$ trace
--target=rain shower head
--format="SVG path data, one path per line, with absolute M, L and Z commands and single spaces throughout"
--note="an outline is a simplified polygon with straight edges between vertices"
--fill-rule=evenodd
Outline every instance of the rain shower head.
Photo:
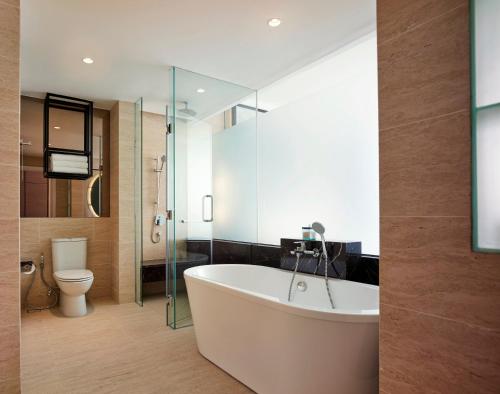
M 181 102 L 185 105 L 185 108 L 181 109 L 179 109 L 179 113 L 180 112 L 187 115 L 192 117 L 196 116 L 197 112 L 189 108 L 188 107 L 188 102 L 186 101 Z

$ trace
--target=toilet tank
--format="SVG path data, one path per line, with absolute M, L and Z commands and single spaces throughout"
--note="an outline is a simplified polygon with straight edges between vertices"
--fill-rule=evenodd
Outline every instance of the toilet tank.
M 77 269 L 86 269 L 87 245 L 87 238 L 57 238 L 52 240 L 52 258 L 53 272 L 64 270 Z

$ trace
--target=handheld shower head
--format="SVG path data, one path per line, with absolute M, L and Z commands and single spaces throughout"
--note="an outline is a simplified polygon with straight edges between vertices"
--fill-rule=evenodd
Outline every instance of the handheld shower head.
M 160 160 L 161 160 L 160 172 L 161 170 L 162 172 L 166 159 L 166 155 L 162 155 Z
M 327 262 L 328 260 L 325 239 L 324 234 L 325 232 L 325 228 L 322 224 L 318 222 L 314 222 L 311 226 L 314 231 L 320 235 L 322 244 L 323 254 L 326 260 Z
M 164 164 L 166 160 L 166 155 L 161 155 L 163 156 L 159 156 L 153 160 L 157 161 L 156 162 L 156 167 L 154 171 L 157 172 L 162 172 L 163 170 Z
M 312 229 L 317 233 L 323 238 L 324 232 L 325 232 L 325 228 L 322 224 L 318 222 L 314 222 L 313 224 L 312 222 Z
M 321 239 L 323 252 L 322 256 L 324 259 L 324 271 L 326 288 L 328 296 L 332 309 L 336 308 L 335 307 L 329 285 L 328 276 L 328 266 L 329 262 L 324 234 L 325 232 L 325 228 L 322 224 L 318 222 L 314 222 L 311 226 L 314 231 L 320 235 Z M 331 263 L 333 268 L 339 277 L 340 276 L 333 263 L 340 253 L 341 248 L 339 252 L 334 258 Z M 319 261 L 321 261 L 321 256 Z

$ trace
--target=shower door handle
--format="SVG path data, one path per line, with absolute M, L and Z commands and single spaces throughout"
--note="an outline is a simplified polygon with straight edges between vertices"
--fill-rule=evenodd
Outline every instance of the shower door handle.
M 169 121 L 169 108 L 167 104 L 165 107 L 165 124 L 167 136 L 169 133 L 170 135 L 172 131 L 171 124 Z
M 213 222 L 213 196 L 211 195 L 204 195 L 202 198 L 202 218 L 203 222 Z M 207 208 L 208 206 L 209 208 L 209 215 L 207 218 Z M 209 204 L 207 207 L 207 202 Z

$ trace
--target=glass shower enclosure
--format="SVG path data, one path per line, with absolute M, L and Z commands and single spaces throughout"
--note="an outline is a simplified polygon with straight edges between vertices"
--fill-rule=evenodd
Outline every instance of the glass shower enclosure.
M 188 71 L 173 66 L 170 70 L 170 90 L 166 116 L 168 124 L 167 143 L 167 156 L 166 187 L 167 230 L 165 258 L 167 308 L 167 324 L 174 329 L 193 324 L 183 274 L 186 269 L 200 265 L 224 262 L 219 256 L 222 249 L 218 246 L 222 243 L 252 243 L 257 241 L 257 190 L 256 186 L 257 162 L 256 158 L 257 138 L 257 95 L 255 90 Z

